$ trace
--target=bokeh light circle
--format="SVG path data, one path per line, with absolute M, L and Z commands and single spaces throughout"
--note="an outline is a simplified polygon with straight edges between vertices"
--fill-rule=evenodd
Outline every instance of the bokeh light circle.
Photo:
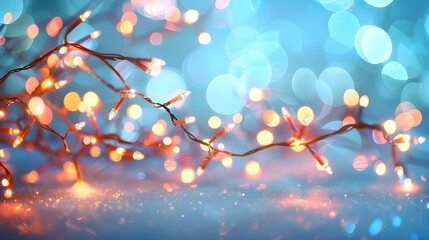
M 272 74 L 272 82 L 282 79 L 286 73 L 288 69 L 289 62 L 288 61 L 288 56 L 285 50 L 279 41 L 280 41 L 280 31 L 276 30 L 271 30 L 273 31 L 268 31 L 263 33 L 254 41 L 251 48 L 260 52 L 265 55 L 271 64 Z
M 332 102 L 333 106 L 340 106 L 344 104 L 343 99 L 344 92 L 349 89 L 354 89 L 354 83 L 352 78 L 349 73 L 345 70 L 341 68 L 337 67 L 331 67 L 326 69 L 321 73 L 318 80 L 324 83 L 329 87 L 332 95 Z M 330 102 L 325 102 L 324 97 L 320 96 L 325 92 L 320 91 L 319 96 L 327 105 Z
M 20 18 L 12 25 L 7 28 L 5 34 L 4 32 L 4 36 L 9 37 L 20 37 L 27 34 L 27 30 L 30 25 L 34 24 L 34 18 L 30 15 L 23 13 Z
M 292 78 L 292 88 L 295 95 L 297 99 L 304 100 L 309 100 L 316 96 L 317 94 L 317 78 L 316 76 L 310 69 L 306 68 L 299 68 L 294 74 Z
M 7 25 L 3 25 L 1 26 L 0 27 L 0 37 L 2 37 L 6 31 L 7 29 Z M 1 41 L 0 40 L 0 45 L 2 45 Z
M 218 75 L 225 73 L 228 68 L 228 60 L 226 56 L 219 53 L 218 49 L 211 47 L 202 47 L 204 48 L 199 48 L 189 54 L 188 55 L 182 65 L 182 70 L 185 75 L 186 80 L 188 81 L 190 85 L 200 88 L 206 88 L 209 83 L 212 79 Z
M 131 0 L 131 3 L 136 10 L 142 15 L 151 19 L 156 20 L 162 20 L 169 16 L 176 8 L 177 4 L 177 0 Z
M 425 18 L 424 24 L 425 30 L 427 35 L 429 36 L 429 14 L 427 14 Z
M 349 49 L 354 48 L 354 39 L 356 32 L 360 29 L 360 24 L 356 16 L 349 12 L 346 11 L 342 12 L 337 12 L 332 14 L 329 19 L 328 24 L 328 28 L 330 35 L 333 39 Z
M 257 37 L 259 36 L 259 32 L 253 28 L 249 27 L 239 27 L 234 29 L 229 33 L 225 39 L 224 47 L 228 56 L 231 56 L 243 49 L 251 48 L 252 44 Z
M 361 58 L 368 62 L 372 64 L 378 64 L 387 61 L 390 57 L 392 53 L 392 42 L 388 34 L 382 29 L 378 27 L 370 25 L 365 25 L 360 28 L 356 34 L 354 41 L 355 46 L 356 50 Z
M 302 29 L 293 22 L 285 19 L 280 19 L 272 22 L 268 24 L 267 29 L 279 32 L 279 42 L 284 49 L 288 53 L 296 54 L 301 52 L 304 43 Z
M 252 88 L 256 87 L 261 89 L 265 87 L 270 83 L 272 74 L 271 64 L 267 58 L 264 54 L 258 51 L 249 49 L 245 49 L 233 55 L 234 60 L 232 60 L 229 66 L 229 73 L 239 78 L 240 80 L 240 89 L 246 92 Z
M 406 84 L 402 91 L 401 96 L 401 102 L 409 102 L 413 104 L 419 109 L 421 108 L 425 108 L 424 100 L 427 95 L 427 91 L 424 91 L 422 83 L 414 82 L 413 82 Z
M 24 5 L 23 4 L 23 0 L 0 0 L 0 24 L 10 24 L 16 21 L 21 15 L 22 14 Z
M 73 29 L 68 36 L 68 41 L 71 42 L 76 42 L 80 41 L 87 36 L 91 35 L 95 30 L 88 22 L 83 22 Z M 95 50 L 98 46 L 97 40 L 89 39 L 81 43 L 81 45 L 92 50 Z M 67 53 L 71 56 L 81 55 L 83 54 L 77 53 L 71 52 L 73 53 Z M 62 39 L 58 39 L 58 44 L 62 43 Z
M 392 0 L 365 0 L 366 3 L 374 7 L 381 8 L 385 7 L 389 5 L 394 1 Z
M 330 11 L 335 12 L 339 12 L 344 11 L 348 9 L 354 4 L 354 0 L 318 0 L 318 2 L 322 4 L 323 7 Z
M 224 74 L 216 77 L 211 81 L 207 88 L 206 94 L 206 98 L 208 103 L 212 110 L 220 114 L 226 115 L 230 115 L 235 113 L 241 110 L 246 103 L 246 99 L 240 96 L 237 86 L 239 79 L 233 75 L 229 74 Z
M 194 9 L 196 10 L 202 15 L 206 13 L 212 9 L 215 2 L 215 0 L 207 0 L 203 1 L 199 0 L 180 0 L 180 4 L 186 9 Z
M 382 77 L 383 81 L 386 85 L 387 86 L 392 89 L 398 88 L 404 85 L 404 83 L 408 80 L 408 76 L 407 71 L 404 66 L 400 63 L 395 61 L 391 61 L 384 66 L 382 70 Z
M 158 76 L 151 77 L 146 88 L 146 95 L 153 99 L 154 101 L 161 102 L 165 102 L 182 93 L 187 90 L 187 86 L 184 80 L 180 74 L 174 69 L 170 68 L 164 68 Z M 184 101 L 179 101 L 181 102 L 174 103 L 173 106 L 178 107 L 182 105 Z
M 368 231 L 371 236 L 374 236 L 379 234 L 382 230 L 384 225 L 382 220 L 378 218 L 374 220 L 373 220 L 369 227 Z

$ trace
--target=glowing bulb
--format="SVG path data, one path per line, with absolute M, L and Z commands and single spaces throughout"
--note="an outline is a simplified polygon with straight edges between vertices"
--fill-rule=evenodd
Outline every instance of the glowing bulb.
M 88 10 L 86 11 L 82 14 L 80 16 L 81 21 L 84 22 L 89 18 L 92 12 L 90 11 L 92 10 Z
M 196 120 L 196 118 L 192 116 L 188 117 L 186 117 L 182 119 L 178 120 L 173 123 L 174 126 L 180 126 L 186 124 L 194 123 Z
M 151 62 L 149 63 L 147 67 L 147 71 L 145 71 L 153 76 L 158 76 L 161 71 L 162 66 L 164 66 L 166 64 L 164 60 L 157 58 L 152 58 Z
M 234 129 L 235 125 L 234 123 L 232 123 L 228 124 L 225 128 L 225 131 L 228 132 L 232 131 Z
M 23 138 L 21 136 L 17 136 L 17 137 L 13 143 L 13 148 L 15 148 L 19 146 L 23 141 Z
M 400 134 L 398 135 L 394 138 L 393 143 L 397 145 L 405 143 L 409 143 L 411 138 L 409 135 L 406 135 Z
M 91 37 L 92 39 L 96 39 L 101 35 L 101 31 L 97 30 L 98 31 L 95 31 L 91 33 Z
M 94 117 L 95 115 L 94 110 L 93 112 L 92 108 L 87 108 L 87 109 L 86 113 L 88 117 Z
M 308 115 L 306 116 L 305 116 L 303 120 L 303 124 L 304 126 L 308 126 L 310 123 L 310 116 Z
M 85 128 L 86 123 L 84 122 L 79 122 L 74 125 L 76 130 L 79 131 L 83 129 L 84 126 Z
M 20 131 L 19 129 L 10 128 L 9 130 L 9 134 L 12 135 L 17 135 L 21 132 Z
M 20 145 L 23 141 L 26 135 L 30 129 L 33 125 L 35 121 L 35 118 L 32 118 L 31 120 L 24 129 L 24 130 L 19 133 L 19 134 L 16 138 L 13 144 L 13 148 L 15 148 Z
M 111 120 L 115 118 L 117 114 L 118 111 L 116 109 L 112 109 L 109 113 L 108 120 Z
M 291 149 L 296 152 L 302 152 L 306 147 L 301 143 L 305 140 L 301 138 L 299 139 L 293 137 L 288 139 L 288 142 L 290 142 Z
M 282 114 L 285 119 L 291 116 L 288 110 L 284 107 L 282 107 L 281 110 Z
M 164 105 L 167 106 L 174 103 L 182 100 L 188 97 L 191 93 L 191 91 L 186 91 L 182 93 L 173 98 L 165 103 Z
M 295 139 L 293 143 L 292 144 L 296 147 L 300 146 L 301 144 L 301 140 L 299 139 Z
M 61 80 L 59 81 L 54 83 L 55 90 L 56 88 L 57 90 L 60 89 L 66 85 L 69 81 L 67 80 Z
M 124 149 L 125 148 L 120 147 L 116 148 L 115 152 L 116 151 L 119 155 L 124 155 L 124 154 L 126 150 Z
M 396 166 L 395 168 L 395 172 L 396 172 L 399 178 L 401 178 L 404 174 L 404 170 L 402 166 Z
M 60 48 L 59 51 L 60 54 L 65 54 L 68 50 L 68 48 L 64 46 Z
M 4 118 L 6 115 L 6 113 L 2 110 L 0 110 L 0 119 Z
M 197 172 L 196 171 L 197 176 L 201 176 L 204 172 L 204 169 L 202 167 L 198 167 Z
M 83 65 L 83 61 L 81 57 L 78 56 L 74 58 L 73 61 L 73 65 L 76 66 L 81 66 Z
M 409 135 L 399 134 L 395 136 L 393 140 L 393 144 L 395 144 L 398 148 L 400 151 L 404 152 L 409 150 L 410 146 L 410 141 L 411 139 Z
M 116 117 L 117 114 L 119 109 L 120 108 L 122 104 L 125 99 L 124 97 L 121 97 L 117 103 L 111 110 L 109 113 L 108 120 L 111 120 Z
M 316 153 L 311 150 L 310 150 L 313 156 L 316 160 L 320 167 L 326 171 L 330 176 L 331 174 L 332 176 L 333 172 L 327 161 L 323 158 L 321 157 Z
M 43 89 L 45 89 L 50 88 L 53 84 L 53 80 L 49 77 L 47 78 L 43 81 L 42 81 L 41 85 Z
M 134 89 L 129 89 L 131 90 L 123 91 L 121 92 L 121 96 L 126 97 L 130 99 L 132 99 L 136 97 L 136 90 Z
M 330 166 L 327 166 L 325 169 L 326 172 L 330 175 L 334 174 L 333 173 L 332 168 L 331 170 Z
M 295 124 L 291 116 L 291 115 L 288 110 L 284 107 L 282 107 L 281 110 L 283 117 L 287 122 L 294 132 L 296 132 L 297 131 L 295 125 Z

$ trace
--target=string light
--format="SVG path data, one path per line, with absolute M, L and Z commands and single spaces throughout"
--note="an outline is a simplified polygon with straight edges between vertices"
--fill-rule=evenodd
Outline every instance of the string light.
M 290 113 L 289 112 L 286 108 L 287 107 L 282 107 L 281 110 L 283 117 L 287 122 L 292 129 L 294 133 L 295 132 L 297 131 L 297 130 L 295 126 L 295 123 L 294 123 Z
M 66 134 L 72 133 L 78 131 L 80 131 L 85 127 L 86 123 L 84 122 L 79 122 L 75 124 L 67 130 Z
M 186 124 L 194 123 L 196 119 L 195 117 L 191 116 L 187 117 L 186 117 L 182 119 L 178 120 L 173 123 L 174 126 L 180 126 Z
M 303 137 L 307 128 L 314 121 L 314 112 L 310 107 L 304 106 L 298 109 L 296 119 L 301 125 L 298 129 L 291 114 L 285 107 L 280 108 L 283 117 L 293 132 L 292 136 L 285 137 L 286 141 L 280 142 L 273 142 L 274 138 L 270 132 L 270 141 L 266 142 L 260 146 L 241 153 L 237 153 L 226 150 L 227 146 L 219 143 L 217 149 L 212 143 L 233 130 L 235 123 L 239 123 L 244 119 L 241 114 L 234 115 L 233 122 L 224 127 L 214 134 L 211 138 L 201 139 L 197 137 L 186 128 L 186 124 L 196 122 L 194 115 L 178 119 L 169 106 L 186 98 L 190 95 L 190 91 L 183 92 L 164 103 L 158 103 L 145 95 L 129 87 L 123 76 L 111 65 L 111 61 L 127 61 L 153 76 L 157 76 L 166 62 L 158 58 L 134 58 L 116 54 L 106 54 L 85 48 L 81 43 L 89 38 L 97 39 L 102 33 L 98 30 L 74 43 L 67 40 L 71 31 L 81 23 L 87 21 L 92 12 L 87 10 L 77 18 L 66 30 L 63 43 L 43 54 L 25 66 L 8 71 L 0 80 L 1 86 L 12 74 L 36 67 L 40 63 L 51 57 L 44 72 L 41 84 L 25 96 L 21 95 L 14 97 L 0 97 L 0 103 L 6 102 L 0 110 L 0 119 L 4 119 L 11 104 L 16 103 L 20 104 L 31 119 L 22 131 L 15 128 L 0 128 L 2 134 L 17 135 L 12 144 L 14 148 L 20 146 L 25 140 L 27 134 L 34 124 L 39 128 L 54 134 L 61 140 L 64 146 L 64 151 L 56 151 L 59 157 L 70 160 L 78 180 L 72 189 L 78 193 L 86 192 L 89 187 L 82 179 L 77 160 L 79 156 L 87 154 L 98 156 L 92 149 L 103 147 L 108 150 L 112 161 L 120 162 L 122 158 L 138 160 L 145 159 L 145 154 L 136 149 L 142 145 L 141 139 L 131 142 L 125 140 L 116 134 L 105 134 L 99 127 L 94 110 L 98 109 L 98 96 L 92 92 L 87 92 L 81 102 L 79 95 L 74 92 L 69 92 L 64 99 L 64 108 L 58 109 L 47 99 L 42 99 L 42 93 L 58 90 L 71 82 L 71 78 L 56 80 L 56 74 L 50 75 L 49 68 L 63 70 L 68 67 L 87 72 L 104 86 L 112 90 L 119 96 L 119 100 L 111 110 L 108 116 L 108 120 L 114 120 L 125 99 L 132 99 L 139 97 L 156 108 L 163 109 L 169 116 L 173 125 L 180 128 L 190 141 L 200 144 L 202 149 L 207 152 L 196 172 L 197 177 L 203 174 L 211 160 L 222 153 L 222 164 L 229 169 L 232 165 L 232 157 L 245 157 L 275 147 L 285 147 L 297 151 L 308 150 L 321 168 L 331 175 L 333 172 L 327 161 L 313 149 L 313 144 L 328 138 L 349 132 L 354 129 L 359 131 L 366 130 L 381 132 L 387 143 L 391 144 L 393 161 L 395 166 L 395 171 L 406 189 L 412 189 L 412 180 L 407 177 L 403 166 L 399 164 L 399 160 L 396 151 L 407 149 L 410 144 L 420 144 L 425 141 L 425 137 L 412 137 L 406 134 L 391 136 L 398 130 L 395 121 L 389 120 L 381 124 L 368 124 L 362 121 L 361 117 L 364 108 L 369 106 L 369 97 L 363 94 L 359 99 L 359 94 L 354 90 L 348 90 L 343 97 L 347 107 L 355 107 L 359 101 L 359 111 L 353 123 L 348 123 L 333 132 L 314 136 L 306 141 Z M 170 138 L 164 137 L 163 143 L 151 141 L 151 137 L 163 136 L 167 128 L 165 120 L 160 120 L 153 126 L 151 134 L 142 142 L 146 147 L 155 146 L 154 151 L 161 146 L 168 150 L 170 154 L 178 154 L 181 148 L 177 145 L 179 141 Z M 94 57 L 99 59 L 112 71 L 122 84 L 121 90 L 111 84 L 93 71 L 85 62 L 87 57 Z M 66 133 L 62 134 L 43 123 L 39 119 L 47 106 L 53 109 L 68 126 Z M 66 113 L 79 110 L 85 112 L 95 132 L 90 134 L 82 131 L 86 122 L 79 122 L 71 125 L 66 118 Z M 1 182 L 4 189 L 4 196 L 9 199 L 13 194 L 13 181 L 12 174 L 1 161 L 0 166 L 6 175 Z M 186 167 L 181 173 L 181 180 L 185 183 L 190 183 L 194 181 L 195 173 L 192 168 Z M 246 165 L 246 172 L 253 177 L 260 174 L 260 164 L 254 161 Z M 198 12 L 189 10 L 183 20 L 190 24 L 198 20 Z M 71 145 L 71 152 L 66 140 L 69 133 L 75 133 L 80 143 Z M 172 159 L 167 159 L 164 164 L 167 171 L 174 171 L 178 163 Z M 85 54 L 84 60 L 81 56 L 70 56 L 69 52 L 76 52 Z M 73 95 L 72 100 L 77 104 L 70 104 L 65 101 L 68 95 Z M 130 148 L 118 147 L 114 143 L 130 145 Z M 23 117 L 16 122 L 20 124 L 24 119 L 28 119 Z M 383 162 L 382 167 L 387 167 Z
M 15 135 L 19 134 L 20 132 L 20 130 L 19 129 L 11 128 L 0 128 L 0 133 L 4 134 Z
M 122 104 L 125 99 L 124 97 L 121 97 L 119 101 L 116 104 L 111 110 L 108 117 L 108 120 L 112 120 L 117 114 Z
M 24 130 L 20 132 L 13 143 L 13 148 L 15 148 L 19 146 L 24 140 L 28 132 L 33 125 L 35 121 L 35 118 L 32 118 L 25 128 L 24 129 Z
M 334 174 L 333 173 L 333 172 L 328 163 L 325 159 L 322 158 L 310 148 L 309 149 L 310 151 L 313 156 L 319 165 L 330 175 Z
M 55 89 L 59 90 L 60 89 L 66 85 L 69 81 L 65 79 L 64 80 L 60 80 L 60 81 L 54 83 L 54 85 Z
M 90 16 L 92 12 L 91 10 L 89 10 L 85 11 L 83 14 L 79 15 L 81 16 L 79 17 L 82 22 L 85 22 Z
M 172 104 L 182 100 L 188 97 L 191 93 L 191 91 L 187 91 L 183 93 L 182 93 L 171 99 L 164 104 L 166 106 L 168 106 Z
M 219 138 L 227 133 L 229 133 L 235 126 L 235 124 L 231 123 L 229 124 L 215 134 L 210 141 L 210 142 L 214 142 L 215 141 Z

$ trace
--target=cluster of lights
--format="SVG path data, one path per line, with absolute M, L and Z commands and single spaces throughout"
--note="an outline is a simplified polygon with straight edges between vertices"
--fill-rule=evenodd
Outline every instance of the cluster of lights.
M 190 91 L 183 92 L 163 103 L 159 103 L 129 87 L 123 77 L 110 65 L 109 61 L 127 61 L 138 67 L 146 73 L 157 76 L 166 62 L 157 58 L 148 59 L 127 57 L 119 54 L 106 54 L 90 50 L 80 45 L 85 41 L 98 38 L 102 32 L 96 31 L 75 42 L 69 42 L 68 36 L 72 30 L 91 16 L 91 10 L 82 14 L 68 27 L 64 36 L 64 43 L 42 55 L 26 66 L 10 70 L 0 80 L 0 86 L 14 73 L 33 68 L 46 59 L 47 64 L 40 71 L 43 77 L 40 82 L 33 77 L 28 79 L 26 85 L 27 94 L 22 97 L 0 97 L 0 119 L 6 119 L 8 107 L 16 102 L 23 107 L 30 118 L 24 128 L 0 128 L 0 133 L 16 137 L 10 144 L 15 148 L 23 144 L 28 133 L 35 124 L 59 137 L 64 147 L 64 156 L 73 161 L 63 165 L 65 171 L 76 177 L 79 182 L 72 188 L 81 192 L 89 187 L 82 180 L 78 165 L 77 158 L 88 150 L 90 156 L 97 157 L 101 154 L 100 145 L 108 150 L 110 159 L 117 163 L 123 158 L 143 160 L 146 156 L 140 151 L 116 146 L 110 142 L 122 143 L 139 146 L 141 142 L 127 142 L 115 134 L 104 134 L 97 121 L 96 112 L 99 101 L 98 96 L 93 92 L 85 93 L 82 100 L 76 92 L 68 92 L 64 98 L 64 108 L 56 111 L 64 119 L 67 112 L 79 111 L 85 114 L 96 134 L 87 134 L 82 131 L 87 123 L 83 121 L 73 124 L 65 121 L 69 127 L 63 135 L 51 128 L 49 124 L 52 119 L 46 120 L 46 112 L 52 111 L 52 105 L 48 99 L 42 99 L 43 94 L 60 89 L 72 81 L 72 78 L 56 79 L 55 75 L 49 73 L 49 69 L 75 68 L 86 72 L 106 87 L 111 89 L 120 97 L 106 118 L 112 122 L 118 114 L 126 99 L 141 98 L 154 107 L 165 110 L 171 119 L 172 125 L 182 130 L 190 140 L 201 145 L 202 149 L 207 152 L 196 172 L 191 167 L 185 167 L 181 173 L 181 182 L 190 183 L 204 172 L 212 159 L 220 158 L 223 166 L 229 169 L 232 165 L 232 157 L 244 157 L 274 147 L 285 147 L 297 152 L 307 149 L 315 159 L 316 166 L 330 174 L 334 174 L 328 162 L 313 149 L 312 144 L 327 138 L 348 132 L 353 129 L 362 130 L 368 129 L 381 134 L 385 141 L 391 144 L 395 171 L 406 188 L 411 188 L 412 182 L 407 176 L 403 167 L 399 162 L 396 150 L 407 151 L 411 144 L 421 144 L 426 140 L 422 137 L 413 137 L 403 134 L 393 135 L 398 131 L 397 120 L 387 120 L 381 125 L 370 125 L 362 122 L 361 118 L 363 111 L 369 104 L 369 97 L 365 95 L 361 96 L 353 89 L 347 90 L 344 95 L 344 102 L 347 107 L 352 108 L 359 107 L 356 116 L 346 116 L 342 127 L 333 132 L 306 140 L 304 136 L 315 117 L 312 109 L 306 105 L 298 109 L 295 120 L 287 108 L 281 108 L 281 114 L 292 131 L 292 135 L 285 142 L 274 142 L 274 135 L 268 130 L 261 130 L 257 135 L 257 141 L 261 146 L 242 153 L 236 153 L 225 150 L 225 145 L 221 143 L 214 145 L 221 137 L 233 131 L 234 127 L 242 121 L 243 117 L 239 112 L 233 116 L 233 122 L 223 127 L 220 118 L 215 116 L 209 119 L 209 126 L 214 129 L 221 128 L 209 139 L 200 139 L 191 133 L 185 126 L 196 121 L 195 116 L 189 116 L 179 119 L 171 112 L 169 106 L 185 99 L 190 95 Z M 87 65 L 85 59 L 91 56 L 101 59 L 116 75 L 123 84 L 121 89 L 114 87 L 97 74 Z M 167 122 L 160 120 L 152 126 L 152 131 L 142 144 L 148 147 L 155 146 L 160 147 L 159 142 L 154 142 L 152 136 L 165 136 Z M 4 196 L 8 198 L 12 196 L 13 178 L 8 168 L 0 161 L 0 166 L 7 175 L 1 180 L 4 191 Z M 117 28 L 125 35 L 130 34 L 135 23 L 133 15 L 125 13 Z M 179 143 L 182 139 L 176 137 L 163 137 L 163 146 L 170 152 L 177 155 L 180 151 Z M 252 160 L 247 163 L 245 169 L 248 177 L 258 177 L 261 173 L 261 167 L 257 161 Z M 267 111 L 263 117 L 265 123 L 271 127 L 277 126 L 281 119 L 275 111 Z M 61 19 L 54 19 L 47 25 L 47 31 L 50 36 L 56 36 L 63 25 Z M 82 143 L 82 147 L 76 151 L 72 152 L 67 142 L 67 136 L 74 133 Z M 134 120 L 142 115 L 141 106 L 134 104 L 127 108 L 127 115 Z M 183 21 L 188 24 L 196 22 L 199 16 L 197 11 L 188 10 L 183 16 Z M 264 97 L 262 90 L 254 88 L 249 93 L 250 99 L 255 102 L 262 101 Z M 169 157 L 164 163 L 166 171 L 174 171 L 177 167 L 177 162 Z M 23 176 L 29 182 L 36 182 L 39 176 L 36 170 Z M 207 32 L 199 42 L 209 43 Z M 230 2 L 217 0 L 219 8 Z M 132 131 L 134 125 L 126 123 L 125 129 Z M 85 53 L 83 55 L 69 53 Z M 0 154 L 5 155 L 1 149 Z

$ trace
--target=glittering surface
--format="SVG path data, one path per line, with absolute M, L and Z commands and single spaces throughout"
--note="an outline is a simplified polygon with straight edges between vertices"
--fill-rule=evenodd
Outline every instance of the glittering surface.
M 193 91 L 186 100 L 171 105 L 180 118 L 195 117 L 189 129 L 200 138 L 209 137 L 232 122 L 236 127 L 216 142 L 216 148 L 239 152 L 288 139 L 292 133 L 279 108 L 286 106 L 298 125 L 310 123 L 303 137 L 307 139 L 356 121 L 360 106 L 369 104 L 361 116 L 367 123 L 381 123 L 397 142 L 397 154 L 413 184 L 404 179 L 397 180 L 390 149 L 380 131 L 353 131 L 313 144 L 323 162 L 328 160 L 335 174 L 328 175 L 309 153 L 299 146 L 291 149 L 275 148 L 243 158 L 216 156 L 201 177 L 196 170 L 208 147 L 187 141 L 185 135 L 172 126 L 165 114 L 137 99 L 126 99 L 113 121 L 106 120 L 119 97 L 96 82 L 88 73 L 74 68 L 84 62 L 96 73 L 115 86 L 120 86 L 114 74 L 84 54 L 51 55 L 46 61 L 46 66 L 13 76 L 0 86 L 0 94 L 32 93 L 39 85 L 61 84 L 58 80 L 49 78 L 60 60 L 65 73 L 57 75 L 64 81 L 57 94 L 49 94 L 28 98 L 30 113 L 58 131 L 65 132 L 67 127 L 58 117 L 61 108 L 72 123 L 86 122 L 84 143 L 88 148 L 85 156 L 80 158 L 85 185 L 75 185 L 76 172 L 72 163 L 40 151 L 31 144 L 14 150 L 11 146 L 14 125 L 9 121 L 1 122 L 0 158 L 16 175 L 13 197 L 0 199 L 0 239 L 328 239 L 429 239 L 429 190 L 427 186 L 429 144 L 418 137 L 428 135 L 429 79 L 426 64 L 429 60 L 429 4 L 424 0 L 409 1 L 405 0 L 326 0 L 304 1 L 219 0 L 201 1 L 197 0 L 57 1 L 0 0 L 0 76 L 12 68 L 20 67 L 63 41 L 64 28 L 87 9 L 92 9 L 92 16 L 69 34 L 68 41 L 79 41 L 88 36 L 81 44 L 87 48 L 106 53 L 118 53 L 134 57 L 158 57 L 166 61 L 166 67 L 151 66 L 156 76 L 147 75 L 127 61 L 114 62 L 113 67 L 133 88 L 155 100 L 164 102 L 187 90 Z M 141 141 L 143 148 L 128 150 L 126 143 L 107 150 L 93 138 L 87 113 L 91 107 L 102 130 L 117 133 L 125 141 Z M 61 142 L 49 135 L 43 135 L 51 148 L 61 148 Z M 21 111 L 14 109 L 0 118 L 15 119 Z M 37 141 L 36 131 L 30 131 L 25 141 Z
M 145 237 L 151 239 L 167 238 L 184 239 L 194 238 L 225 239 L 248 238 L 280 239 L 297 238 L 319 239 L 338 238 L 353 238 L 424 239 L 428 237 L 426 226 L 429 219 L 429 196 L 422 193 L 408 194 L 394 191 L 388 192 L 372 187 L 365 189 L 355 190 L 342 186 L 304 186 L 297 184 L 251 184 L 243 183 L 236 186 L 226 185 L 215 185 L 205 182 L 191 188 L 179 184 L 171 183 L 172 191 L 153 181 L 137 182 L 114 182 L 92 186 L 95 192 L 85 198 L 75 197 L 70 191 L 55 188 L 37 193 L 33 190 L 25 189 L 30 193 L 1 204 L 1 228 L 3 236 L 7 239 L 18 238 L 26 239 L 63 238 L 108 239 Z M 124 187 L 110 187 L 119 184 Z

